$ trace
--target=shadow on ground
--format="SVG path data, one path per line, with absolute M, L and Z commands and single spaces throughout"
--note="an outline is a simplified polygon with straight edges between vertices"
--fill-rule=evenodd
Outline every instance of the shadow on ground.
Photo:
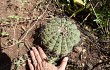
M 0 70 L 11 70 L 11 60 L 9 56 L 5 53 L 2 52 L 1 45 L 0 47 Z

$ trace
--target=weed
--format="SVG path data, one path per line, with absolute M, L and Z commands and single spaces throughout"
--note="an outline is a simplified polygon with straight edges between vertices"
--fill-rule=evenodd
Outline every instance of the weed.
M 19 44 L 18 42 L 18 48 L 21 48 L 25 46 L 24 42 L 20 42 Z
M 2 23 L 4 21 L 1 17 L 0 19 L 0 23 Z
M 25 61 L 23 57 L 24 56 L 20 56 L 17 61 L 14 61 L 14 66 L 15 64 L 14 70 L 18 70 L 19 66 L 23 64 Z
M 92 18 L 93 22 L 95 21 L 98 26 L 96 30 L 100 32 L 102 32 L 102 33 L 104 37 L 107 36 L 107 38 L 110 34 L 110 11 L 109 6 L 110 8 L 109 3 L 109 1 L 108 0 L 104 1 L 106 0 L 91 1 L 93 0 L 60 0 L 58 4 L 58 1 L 57 4 L 62 5 L 65 13 L 71 17 L 69 18 L 75 17 L 77 19 L 77 13 L 78 14 L 82 14 L 84 16 L 86 12 L 91 14 L 89 16 L 89 17 L 96 16 Z M 79 22 L 80 20 L 76 20 Z M 92 6 L 95 5 L 95 7 Z M 98 5 L 96 4 L 99 3 Z M 84 13 L 79 13 L 82 12 Z M 81 15 L 78 15 L 79 16 Z
M 28 0 L 15 0 L 21 3 L 20 10 L 27 2 L 28 4 Z
M 15 20 L 19 20 L 21 17 L 17 15 L 12 15 L 8 16 L 8 18 L 15 19 Z
M 92 7 L 94 14 L 96 17 L 96 19 L 94 21 L 100 26 L 97 28 L 99 31 L 102 30 L 103 37 L 108 37 L 110 33 L 110 28 L 109 30 L 110 25 L 108 24 L 110 24 L 109 19 L 110 21 L 110 13 L 109 4 L 106 2 L 102 3 L 104 2 L 100 1 L 101 3 L 100 2 L 101 6 L 100 4 L 96 9 Z
M 0 32 L 0 35 L 1 37 L 5 37 L 9 35 L 7 32 Z
M 90 4 L 86 2 L 88 2 L 88 0 L 83 0 L 85 1 L 81 0 L 60 0 L 62 1 L 57 2 L 59 1 L 56 1 L 56 4 L 61 5 L 63 8 L 65 13 L 69 14 L 70 15 L 72 16 L 70 17 L 75 17 L 77 14 L 78 13 L 81 11 L 85 11 L 83 10 L 88 9 L 89 11 Z
M 21 3 L 26 3 L 28 1 L 26 0 L 16 0 Z

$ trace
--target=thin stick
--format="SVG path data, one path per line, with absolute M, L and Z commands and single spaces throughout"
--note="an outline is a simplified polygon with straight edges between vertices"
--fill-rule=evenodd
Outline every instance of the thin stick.
M 90 12 L 84 19 L 81 23 L 82 24 L 85 22 L 90 15 Z M 94 8 L 96 8 L 99 3 L 99 1 L 95 6 Z M 93 6 L 92 5 L 92 7 L 93 7 Z
M 13 44 L 17 43 L 16 42 L 16 26 L 18 22 L 18 19 L 17 22 L 13 28 L 13 34 L 14 32 L 13 39 Z
M 14 44 L 10 46 L 7 47 L 11 47 L 19 43 L 24 39 L 25 39 L 25 38 L 27 35 L 33 28 L 38 22 L 42 17 L 43 19 L 43 17 L 46 12 L 48 7 L 51 2 L 51 0 L 46 7 L 46 9 L 42 15 L 37 18 L 39 19 L 37 19 L 35 24 L 33 24 L 31 28 L 27 30 L 27 31 L 23 37 L 17 42 Z

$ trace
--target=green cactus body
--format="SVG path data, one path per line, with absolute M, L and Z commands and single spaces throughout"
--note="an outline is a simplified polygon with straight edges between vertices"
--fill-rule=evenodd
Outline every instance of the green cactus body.
M 76 25 L 68 19 L 64 18 L 59 18 L 57 17 L 52 19 L 48 22 L 47 23 L 44 28 L 42 32 L 42 37 L 41 35 L 43 45 L 45 45 L 49 50 L 53 52 L 57 55 L 65 56 L 66 55 L 72 51 L 73 47 L 77 44 L 78 44 L 78 43 L 80 40 L 80 31 L 78 30 Z

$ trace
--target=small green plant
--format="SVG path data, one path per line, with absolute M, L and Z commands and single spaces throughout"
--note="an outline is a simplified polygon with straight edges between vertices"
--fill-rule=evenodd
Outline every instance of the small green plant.
M 18 42 L 18 48 L 21 48 L 25 46 L 24 42 L 20 42 L 19 44 Z
M 21 3 L 26 3 L 28 1 L 26 0 L 16 0 Z
M 56 17 L 54 18 L 53 18 L 48 22 L 46 24 L 43 30 L 42 29 L 42 34 L 41 36 L 43 45 L 45 45 L 48 49 L 49 50 L 54 53 L 58 56 L 61 55 L 59 56 L 64 56 L 71 52 L 74 46 L 77 45 L 80 40 L 80 31 L 78 30 L 76 25 L 74 21 L 73 22 L 68 19 L 64 18 L 60 18 Z
M 12 15 L 8 16 L 8 18 L 15 19 L 15 20 L 19 20 L 21 17 L 17 15 Z
M 5 37 L 10 35 L 6 32 L 0 32 L 0 36 Z
M 88 0 L 62 0 L 60 1 L 56 1 L 56 4 L 61 5 L 63 9 L 62 10 L 66 13 L 70 15 L 72 16 L 70 17 L 75 17 L 78 13 L 82 11 L 89 10 L 90 4 L 89 5 Z
M 0 22 L 1 24 L 4 20 L 5 19 L 0 18 Z
M 106 0 L 105 2 L 99 1 L 101 2 L 101 6 L 100 4 L 97 6 L 100 6 L 96 8 L 96 9 L 92 7 L 94 13 L 96 17 L 96 19 L 94 21 L 98 24 L 99 28 L 98 26 L 97 30 L 102 30 L 103 34 L 104 37 L 108 37 L 110 33 L 109 27 L 110 27 L 109 23 L 110 25 L 110 13 L 109 4 Z
M 18 70 L 19 66 L 23 64 L 25 61 L 23 57 L 24 56 L 20 56 L 17 61 L 14 61 L 15 66 L 14 69 L 14 70 Z

